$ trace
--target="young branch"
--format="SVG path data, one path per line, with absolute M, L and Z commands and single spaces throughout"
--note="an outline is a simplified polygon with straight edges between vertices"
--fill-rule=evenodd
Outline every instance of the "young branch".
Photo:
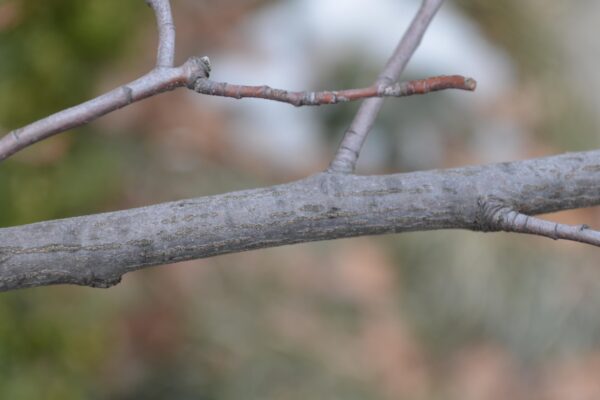
M 96 98 L 54 114 L 21 128 L 12 131 L 0 139 L 0 161 L 34 143 L 38 142 L 51 136 L 88 123 L 108 113 L 148 97 L 183 86 L 190 86 L 199 79 L 207 77 L 207 69 L 205 60 L 197 57 L 192 57 L 180 67 L 172 68 L 156 68 L 149 73 L 136 80 L 111 91 Z
M 185 86 L 201 94 L 239 98 L 260 98 L 289 103 L 296 106 L 311 105 L 332 104 L 372 97 L 401 97 L 449 89 L 474 90 L 476 86 L 475 80 L 458 75 L 433 77 L 425 79 L 403 82 L 387 86 L 371 86 L 367 88 L 316 92 L 294 92 L 262 86 L 249 86 L 233 85 L 209 80 L 210 64 L 207 58 L 192 57 L 180 67 L 170 68 L 156 68 L 146 75 L 96 98 L 57 113 L 21 128 L 12 131 L 0 139 L 0 161 L 28 146 L 51 136 L 88 123 L 108 113 L 151 96 Z
M 54 114 L 21 128 L 13 130 L 0 139 L 0 161 L 32 144 L 54 135 L 86 124 L 108 113 L 145 98 L 195 82 L 197 79 L 207 77 L 209 68 L 206 59 L 191 58 L 180 67 L 173 68 L 175 51 L 175 30 L 169 0 L 146 0 L 147 4 L 154 10 L 158 27 L 159 39 L 156 67 L 149 73 L 136 80 L 86 102 Z
M 388 86 L 372 86 L 365 88 L 334 91 L 320 91 L 316 92 L 300 91 L 296 92 L 272 88 L 268 86 L 254 86 L 234 85 L 222 82 L 217 82 L 207 79 L 199 79 L 194 85 L 193 90 L 201 94 L 227 97 L 239 99 L 244 98 L 259 98 L 287 103 L 297 106 L 311 106 L 328 105 L 374 97 L 403 97 L 417 94 L 421 94 L 448 89 L 458 89 L 471 91 L 475 90 L 476 80 L 458 75 L 451 76 L 440 76 L 398 83 Z
M 531 215 L 600 204 L 600 150 L 524 161 L 443 170 L 379 176 L 357 176 L 353 174 L 323 173 L 283 185 L 155 205 L 143 208 L 51 221 L 0 229 L 0 291 L 62 283 L 104 287 L 116 284 L 125 273 L 148 266 L 281 245 L 354 236 L 440 229 L 467 229 L 476 231 L 507 230 L 581 241 L 598 245 L 598 232 L 586 229 L 580 230 L 595 241 L 589 240 L 565 227 L 523 221 L 519 213 L 496 212 L 507 208 Z
M 175 49 L 175 27 L 172 16 L 170 4 L 169 0 L 146 0 L 146 3 L 154 10 L 156 17 L 158 28 L 159 43 L 157 53 L 157 61 L 156 66 L 157 68 L 166 67 L 174 67 Z
M 522 233 L 537 235 L 547 237 L 555 240 L 562 239 L 580 242 L 600 247 L 600 232 L 592 229 L 588 226 L 584 224 L 575 226 L 548 221 L 521 213 L 503 204 L 502 202 L 491 201 L 482 203 L 487 222 L 484 227 L 492 231 L 500 231 Z
M 155 12 L 159 35 L 156 69 L 136 80 L 86 102 L 59 112 L 18 129 L 13 130 L 0 139 L 0 161 L 33 144 L 54 135 L 86 124 L 108 113 L 148 97 L 184 86 L 203 94 L 240 98 L 245 97 L 254 97 L 291 103 L 298 106 L 305 105 L 335 104 L 340 102 L 372 97 L 394 96 L 399 97 L 451 88 L 467 90 L 475 90 L 475 80 L 458 76 L 436 77 L 393 85 L 394 79 L 381 79 L 374 85 L 368 88 L 318 92 L 293 92 L 261 86 L 260 87 L 231 85 L 208 80 L 210 65 L 207 57 L 200 58 L 192 57 L 180 67 L 174 67 L 175 45 L 175 30 L 169 0 L 145 0 Z M 398 67 L 386 67 L 386 71 L 391 70 Z M 397 62 L 392 59 L 389 64 Z
M 444 0 L 423 0 L 420 8 L 406 32 L 400 41 L 392 56 L 375 82 L 374 86 L 389 86 L 397 80 L 419 44 L 435 14 Z M 346 131 L 335 156 L 329 168 L 331 172 L 350 173 L 354 171 L 362 146 L 383 104 L 383 98 L 373 98 L 364 101 L 359 109 L 350 126 Z
M 155 12 L 159 35 L 156 67 L 149 73 L 136 80 L 86 102 L 59 112 L 10 132 L 0 139 L 0 161 L 32 144 L 54 135 L 86 124 L 108 113 L 148 97 L 184 86 L 203 94 L 238 98 L 251 97 L 286 102 L 297 106 L 330 104 L 367 98 L 400 97 L 452 88 L 466 90 L 475 90 L 475 80 L 458 76 L 442 76 L 395 84 L 398 76 L 414 50 L 433 15 L 441 3 L 441 0 L 425 0 L 419 12 L 377 82 L 368 88 L 317 92 L 293 92 L 262 86 L 245 86 L 209 81 L 210 65 L 207 57 L 200 58 L 192 57 L 180 67 L 174 67 L 175 45 L 175 31 L 169 0 L 145 0 Z M 356 117 L 332 166 L 335 171 L 351 171 L 363 141 L 356 133 L 369 131 L 355 128 L 376 117 L 377 110 L 365 102 Z M 349 150 L 354 157 L 354 162 L 345 155 Z

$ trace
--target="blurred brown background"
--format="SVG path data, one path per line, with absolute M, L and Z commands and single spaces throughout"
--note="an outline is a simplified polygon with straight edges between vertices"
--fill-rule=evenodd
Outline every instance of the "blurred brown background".
M 350 239 L 255 251 L 155 268 L 129 274 L 119 286 L 106 290 L 71 287 L 43 288 L 0 294 L 0 398 L 5 399 L 306 399 L 600 399 L 600 273 L 597 250 L 583 245 L 515 235 L 446 231 Z M 359 173 L 387 173 L 520 159 L 599 147 L 600 45 L 597 39 L 598 2 L 460 0 L 446 2 L 405 74 L 405 78 L 458 73 L 475 77 L 480 85 L 475 93 L 445 93 L 388 101 L 360 159 Z M 181 89 L 128 107 L 85 127 L 38 144 L 0 164 L 0 225 L 9 226 L 286 182 L 325 169 L 358 104 L 299 109 L 258 100 L 235 100 L 199 96 Z M 214 80 L 297 89 L 334 89 L 370 85 L 416 10 L 418 1 L 300 0 L 172 0 L 177 30 L 177 63 L 192 55 L 210 55 Z M 3 133 L 133 79 L 150 69 L 155 58 L 156 32 L 152 11 L 140 0 L 0 0 L 0 129 Z M 548 216 L 564 222 L 600 226 L 598 209 L 585 209 Z

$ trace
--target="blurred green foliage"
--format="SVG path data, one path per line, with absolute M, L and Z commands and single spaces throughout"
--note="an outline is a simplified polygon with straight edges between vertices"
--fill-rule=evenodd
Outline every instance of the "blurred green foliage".
M 23 164 L 16 162 L 7 162 L 0 170 L 0 184 L 3 189 L 0 193 L 0 226 L 9 226 L 89 213 L 108 206 L 112 200 L 117 200 L 121 191 L 122 180 L 119 172 L 124 154 L 120 146 L 122 141 L 112 145 L 94 138 L 76 138 L 68 153 L 59 162 L 44 166 Z
M 98 0 L 9 0 L 0 3 L 0 13 L 6 23 L 0 30 L 0 129 L 5 132 L 89 98 L 99 75 L 106 66 L 120 57 L 120 52 L 135 35 L 138 17 L 146 8 L 142 1 Z M 78 290 L 54 289 L 2 293 L 0 297 L 0 399 L 71 399 L 94 398 L 99 388 L 94 386 L 92 378 L 102 371 L 109 334 L 106 304 L 98 303 Z M 45 161 L 35 160 L 45 152 L 43 148 L 23 158 L 15 157 L 2 163 L 0 170 L 0 226 L 14 225 L 98 211 L 116 199 L 122 184 L 119 173 L 123 157 L 122 142 L 111 145 L 94 137 L 92 128 L 81 128 L 77 135 L 70 134 L 39 146 L 67 146 L 57 156 Z
M 0 124 L 4 131 L 18 127 L 89 98 L 102 68 L 119 58 L 120 52 L 135 35 L 140 6 L 134 2 L 124 2 L 116 0 L 58 0 L 50 2 L 41 0 L 9 0 L 0 5 L 0 12 L 7 16 L 0 37 Z M 38 162 L 43 154 L 35 154 L 28 160 L 7 160 L 0 170 L 0 225 L 12 225 L 96 210 L 114 196 L 119 184 L 117 172 L 120 152 L 103 145 L 91 135 L 63 135 L 60 139 L 68 142 L 66 150 L 54 160 Z M 93 133 L 93 128 L 83 127 L 78 132 Z M 39 145 L 42 150 L 52 142 Z
M 100 388 L 95 387 L 93 377 L 102 373 L 105 349 L 111 336 L 111 329 L 98 329 L 98 321 L 108 322 L 109 316 L 108 310 L 77 289 L 68 291 L 54 288 L 42 291 L 35 290 L 3 294 L 0 301 L 0 397 L 8 399 L 70 399 L 93 398 L 92 394 Z M 80 307 L 85 307 L 87 311 L 82 313 Z
M 119 56 L 119 52 L 135 32 L 141 1 L 99 0 L 80 1 L 76 0 L 10 0 L 3 4 L 2 12 L 11 14 L 12 20 L 0 35 L 0 125 L 5 128 L 14 128 L 77 103 L 88 97 L 99 73 L 103 67 Z

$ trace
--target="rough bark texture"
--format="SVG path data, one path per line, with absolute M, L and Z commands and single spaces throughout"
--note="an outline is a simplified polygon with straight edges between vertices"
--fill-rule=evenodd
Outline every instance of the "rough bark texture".
M 123 274 L 143 267 L 234 252 L 310 241 L 395 232 L 456 228 L 484 231 L 505 229 L 497 220 L 496 204 L 529 215 L 600 204 L 600 150 L 517 162 L 423 172 L 378 176 L 358 176 L 349 174 L 323 173 L 283 185 L 173 202 L 141 208 L 0 229 L 0 290 L 4 290 L 62 283 L 107 287 L 117 283 Z

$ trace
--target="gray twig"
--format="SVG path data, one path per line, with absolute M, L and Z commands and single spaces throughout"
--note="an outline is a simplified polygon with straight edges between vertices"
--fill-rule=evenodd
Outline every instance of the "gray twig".
M 484 201 L 481 203 L 482 207 L 483 224 L 485 225 L 485 229 L 491 231 L 500 231 L 530 234 L 547 237 L 556 240 L 561 239 L 580 242 L 600 247 L 600 231 L 594 230 L 585 224 L 577 225 L 562 224 L 533 217 L 517 211 L 494 198 L 492 201 Z
M 175 51 L 175 27 L 172 16 L 169 0 L 146 0 L 147 4 L 152 7 L 155 13 L 157 21 L 159 41 L 157 53 L 157 61 L 156 66 L 157 68 L 174 66 Z
M 385 67 L 375 82 L 375 86 L 389 86 L 397 80 L 419 44 L 435 14 L 444 0 L 423 0 L 420 8 Z M 336 154 L 328 169 L 333 172 L 350 173 L 354 171 L 363 144 L 383 104 L 383 98 L 372 98 L 364 101 L 361 105 L 350 126 L 346 131 Z
M 148 97 L 184 86 L 203 94 L 241 98 L 246 97 L 257 97 L 299 105 L 335 104 L 339 102 L 379 96 L 393 96 L 398 97 L 451 88 L 467 90 L 474 90 L 476 81 L 460 76 L 445 76 L 394 84 L 395 79 L 385 77 L 376 84 L 366 88 L 319 92 L 293 92 L 261 86 L 256 87 L 233 85 L 208 80 L 210 65 L 207 57 L 193 57 L 179 67 L 174 67 L 175 45 L 175 30 L 169 0 L 145 0 L 155 12 L 159 35 L 156 67 L 152 71 L 136 80 L 86 102 L 61 111 L 23 127 L 13 130 L 0 139 L 0 161 L 33 144 L 54 135 L 86 124 L 108 113 Z M 396 52 L 399 56 L 390 60 L 384 72 L 394 71 L 399 68 L 396 64 L 404 59 L 408 60 L 409 55 L 403 55 L 410 46 L 406 44 L 415 40 L 414 34 L 405 36 Z M 430 7 L 425 5 L 419 15 L 426 14 Z
M 23 127 L 10 132 L 0 139 L 0 161 L 34 143 L 38 142 L 51 136 L 88 123 L 110 112 L 151 96 L 183 86 L 190 86 L 199 79 L 207 77 L 206 65 L 202 59 L 193 56 L 181 66 L 173 68 L 156 68 L 147 74 L 138 79 L 93 99 L 73 107 L 61 111 Z

